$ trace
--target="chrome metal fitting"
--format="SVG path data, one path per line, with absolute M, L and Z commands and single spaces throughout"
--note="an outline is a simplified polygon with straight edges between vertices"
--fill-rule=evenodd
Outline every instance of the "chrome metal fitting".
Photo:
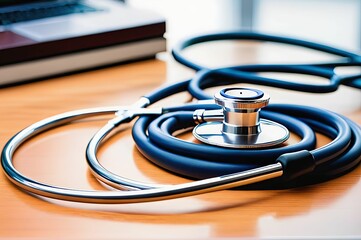
M 289 139 L 289 131 L 283 126 L 270 120 L 260 119 L 260 110 L 268 105 L 270 98 L 267 94 L 260 90 L 249 88 L 226 88 L 215 94 L 215 102 L 222 107 L 222 111 L 216 110 L 208 110 L 196 111 L 194 118 L 197 123 L 202 123 L 195 127 L 193 131 L 194 136 L 199 140 L 205 143 L 219 146 L 235 148 L 263 148 L 278 145 Z
M 257 134 L 261 132 L 260 123 L 260 119 L 259 115 L 260 109 L 268 105 L 270 97 L 262 91 L 260 90 L 248 88 L 226 88 L 215 94 L 215 102 L 219 105 L 223 107 L 223 112 L 224 118 L 223 123 L 223 127 L 222 131 L 226 134 L 228 133 L 233 134 L 240 134 L 244 135 L 251 134 Z

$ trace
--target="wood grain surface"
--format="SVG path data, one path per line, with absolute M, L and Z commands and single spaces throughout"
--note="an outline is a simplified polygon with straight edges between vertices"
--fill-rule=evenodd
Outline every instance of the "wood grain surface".
M 20 190 L 8 181 L 4 174 L 0 173 L 0 238 L 7 239 L 198 239 L 250 238 L 333 238 L 338 239 L 361 238 L 361 168 L 357 167 L 353 172 L 330 181 L 297 189 L 260 191 L 223 191 L 191 197 L 150 203 L 106 205 L 73 203 L 37 197 Z M 0 109 L 0 144 L 1 148 L 16 133 L 27 126 L 49 116 L 76 109 L 103 106 L 132 104 L 140 96 L 163 84 L 192 77 L 193 72 L 174 62 L 166 52 L 157 59 L 125 64 L 8 88 L 0 89 L 1 104 Z M 46 183 L 70 188 L 101 190 L 107 189 L 93 178 L 86 164 L 84 154 L 86 145 L 91 137 L 111 116 L 98 119 L 91 119 L 60 127 L 36 137 L 23 145 L 15 155 L 14 162 L 16 167 L 27 176 Z M 147 182 L 175 184 L 190 181 L 164 171 L 150 163 L 137 151 L 130 134 L 131 125 L 123 126 L 103 144 L 98 155 L 102 164 L 114 173 Z M 252 62 L 314 60 L 313 56 L 307 57 L 297 49 L 278 50 L 279 46 L 251 44 L 242 45 L 227 42 L 212 46 L 202 46 L 186 53 L 209 66 Z M 361 123 L 361 92 L 342 86 L 338 92 L 324 95 L 309 94 L 261 87 L 270 92 L 273 102 L 299 103 L 326 108 L 348 116 L 356 122 Z M 189 100 L 189 94 L 179 94 L 156 105 L 171 105 Z M 320 80 L 311 76 L 291 76 L 303 81 Z M 320 147 L 328 142 L 327 138 L 318 135 Z M 189 134 L 182 137 L 193 141 L 193 137 Z M 205 51 L 204 47 L 211 47 L 212 51 Z

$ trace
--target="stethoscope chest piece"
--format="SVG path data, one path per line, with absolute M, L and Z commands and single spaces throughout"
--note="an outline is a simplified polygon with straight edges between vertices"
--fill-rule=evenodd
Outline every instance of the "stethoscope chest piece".
M 267 106 L 270 98 L 267 94 L 260 90 L 248 88 L 226 88 L 215 94 L 215 102 L 223 108 L 222 112 L 211 110 L 200 110 L 195 112 L 194 119 L 199 123 L 193 130 L 193 134 L 195 138 L 204 143 L 222 147 L 237 148 L 264 148 L 278 145 L 286 141 L 289 137 L 289 132 L 287 128 L 280 124 L 266 119 L 260 119 L 259 115 L 261 108 Z

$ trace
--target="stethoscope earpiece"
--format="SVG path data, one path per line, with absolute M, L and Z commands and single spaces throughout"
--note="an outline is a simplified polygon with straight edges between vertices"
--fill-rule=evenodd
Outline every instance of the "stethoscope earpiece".
M 215 94 L 215 102 L 223 108 L 218 112 L 214 110 L 195 111 L 194 118 L 199 124 L 194 128 L 193 133 L 194 137 L 204 143 L 222 147 L 237 148 L 263 148 L 276 146 L 286 141 L 290 135 L 288 129 L 284 126 L 276 122 L 260 118 L 259 115 L 262 108 L 267 106 L 270 98 L 269 95 L 258 89 L 246 88 L 225 88 Z

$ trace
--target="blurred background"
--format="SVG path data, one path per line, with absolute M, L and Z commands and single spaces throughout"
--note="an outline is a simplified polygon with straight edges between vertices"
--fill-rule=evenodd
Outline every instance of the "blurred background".
M 156 11 L 165 17 L 167 25 L 166 36 L 168 53 L 174 45 L 181 40 L 190 36 L 217 32 L 237 30 L 246 30 L 296 38 L 317 42 L 355 52 L 361 53 L 361 1 L 357 0 L 174 0 L 170 1 L 162 0 L 126 0 L 129 5 L 139 8 L 145 8 Z M 193 46 L 185 50 L 185 54 L 191 59 L 204 66 L 211 67 L 228 66 L 238 64 L 269 63 L 299 63 L 322 62 L 335 60 L 335 56 L 303 48 L 271 43 L 261 43 L 249 42 L 245 44 L 235 41 L 224 44 L 219 41 L 215 43 L 209 43 Z M 341 86 L 337 92 L 322 95 L 279 90 L 271 87 L 261 86 L 272 95 L 272 102 L 285 102 L 299 104 L 308 104 L 332 110 L 342 109 L 342 113 L 347 114 L 360 110 L 361 104 L 361 92 L 347 87 Z M 169 54 L 164 54 L 159 57 L 167 60 L 167 81 L 181 80 L 193 76 L 194 72 L 174 62 Z M 262 73 L 261 75 L 300 82 L 323 84 L 329 84 L 323 78 L 298 74 Z M 338 74 L 355 74 L 361 72 L 361 67 L 344 67 L 335 69 Z
M 196 34 L 239 29 L 258 31 L 274 34 L 279 34 L 287 36 L 298 37 L 312 41 L 316 41 L 353 51 L 361 51 L 361 1 L 357 0 L 195 0 L 174 0 L 170 1 L 162 0 L 127 0 L 126 2 L 133 6 L 150 9 L 156 11 L 165 16 L 167 23 L 167 34 L 168 46 L 172 46 L 177 40 Z

